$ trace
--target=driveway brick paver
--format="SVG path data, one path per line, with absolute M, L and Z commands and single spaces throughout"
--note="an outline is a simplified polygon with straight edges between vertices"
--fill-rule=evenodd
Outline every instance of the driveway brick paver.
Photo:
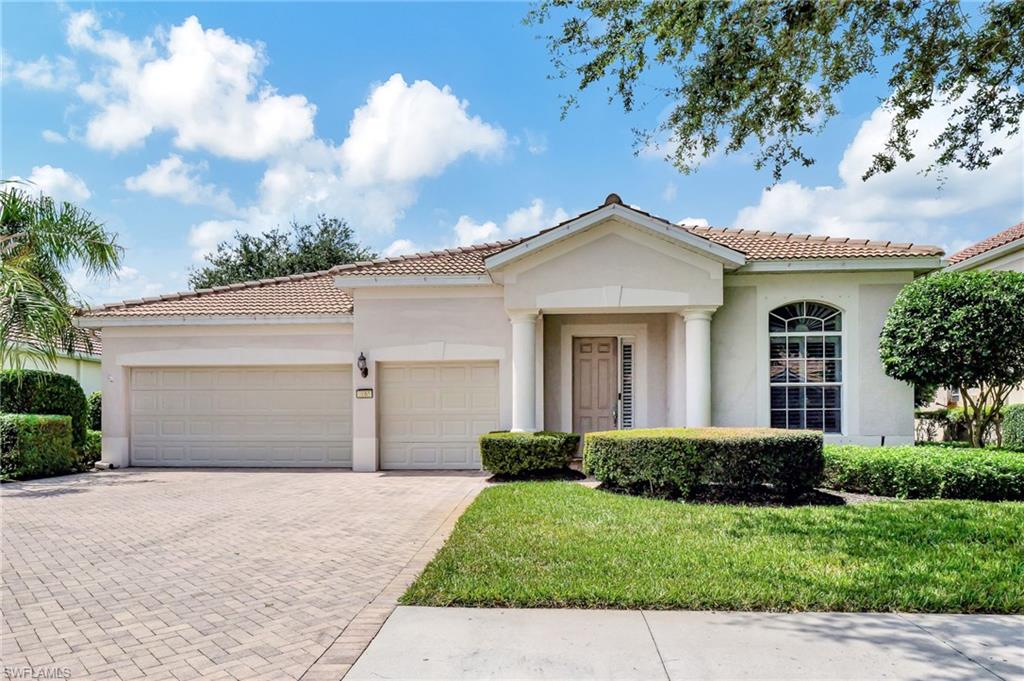
M 2 485 L 2 624 L 0 655 L 6 671 L 31 667 L 69 670 L 71 678 L 154 678 L 176 680 L 203 678 L 340 678 L 383 621 L 402 591 L 440 545 L 458 514 L 483 485 L 483 475 L 463 473 L 396 473 L 362 474 L 338 471 L 129 469 Z

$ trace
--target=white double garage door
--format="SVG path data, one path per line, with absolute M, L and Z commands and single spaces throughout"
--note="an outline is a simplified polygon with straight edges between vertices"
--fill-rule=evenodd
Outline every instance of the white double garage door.
M 131 463 L 138 466 L 300 467 L 352 467 L 352 368 L 339 366 L 262 366 L 258 367 L 157 367 L 132 369 L 130 387 Z M 499 427 L 497 362 L 379 364 L 376 386 L 381 469 L 479 469 L 478 436 Z

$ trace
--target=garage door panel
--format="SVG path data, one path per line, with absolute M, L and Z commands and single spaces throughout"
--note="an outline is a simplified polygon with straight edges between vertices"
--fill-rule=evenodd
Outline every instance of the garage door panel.
M 382 468 L 434 468 L 475 469 L 480 467 L 478 436 L 498 428 L 498 376 L 497 363 L 451 362 L 447 363 L 399 365 L 384 364 L 379 368 L 381 464 Z
M 134 465 L 199 466 L 326 466 L 350 467 L 352 458 L 351 389 L 352 384 L 350 367 L 144 368 L 131 371 L 131 458 Z

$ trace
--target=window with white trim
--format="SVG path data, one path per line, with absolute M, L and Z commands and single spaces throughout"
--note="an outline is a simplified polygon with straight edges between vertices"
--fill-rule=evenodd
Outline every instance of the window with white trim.
M 841 433 L 842 425 L 843 345 L 841 310 L 818 302 L 794 302 L 777 308 L 769 314 L 770 398 L 770 425 L 779 428 L 820 430 L 826 433 Z

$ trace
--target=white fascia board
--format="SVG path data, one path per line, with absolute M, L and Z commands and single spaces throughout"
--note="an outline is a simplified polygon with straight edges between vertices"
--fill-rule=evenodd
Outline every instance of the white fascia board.
M 940 256 L 923 256 L 917 257 L 838 258 L 751 261 L 737 270 L 735 274 L 752 273 L 822 272 L 879 271 L 929 271 L 943 268 Z
M 1018 239 L 1008 243 L 971 257 L 954 264 L 948 265 L 947 269 L 953 271 L 973 269 L 991 261 L 998 259 L 1019 249 L 1024 249 L 1024 239 Z
M 147 315 L 131 316 L 113 316 L 77 317 L 74 321 L 75 327 L 84 328 L 159 326 L 265 325 L 312 324 L 353 324 L 353 315 L 313 315 L 299 316 L 279 315 L 275 316 L 267 315 L 212 315 L 192 316 L 182 315 L 160 316 Z
M 334 282 L 337 287 L 344 290 L 369 287 L 405 287 L 428 286 L 474 286 L 493 285 L 494 282 L 489 275 L 417 275 L 395 276 L 381 275 L 345 276 L 334 277 Z
M 98 363 L 102 361 L 101 355 L 84 353 L 80 354 L 75 353 L 71 354 L 63 352 L 56 352 L 56 357 L 65 359 L 92 362 Z M 35 348 L 21 343 L 14 343 L 15 348 L 19 348 L 22 354 L 31 355 L 42 355 Z
M 690 233 L 684 229 L 670 225 L 649 217 L 628 207 L 617 204 L 612 204 L 521 243 L 508 249 L 485 258 L 485 265 L 490 271 L 499 268 L 613 216 L 617 216 L 626 221 L 645 228 L 685 247 L 699 252 L 722 263 L 729 269 L 740 267 L 746 263 L 746 257 L 739 252 Z

